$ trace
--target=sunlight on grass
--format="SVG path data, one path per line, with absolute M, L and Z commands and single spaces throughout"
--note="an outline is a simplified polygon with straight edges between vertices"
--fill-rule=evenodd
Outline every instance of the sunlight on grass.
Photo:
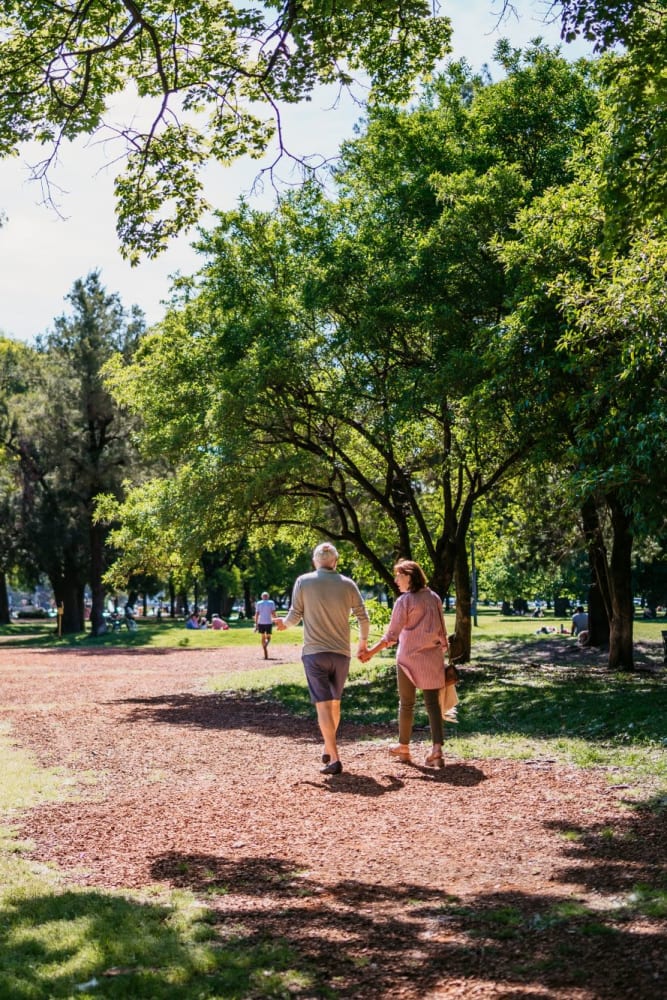
M 38 803 L 62 798 L 71 793 L 71 787 L 76 780 L 62 768 L 40 769 L 36 767 L 32 756 L 12 743 L 9 726 L 0 724 L 0 759 L 2 763 L 0 787 L 0 814 L 26 809 Z
M 97 647 L 142 648 L 224 649 L 229 647 L 259 645 L 259 639 L 251 620 L 231 618 L 229 631 L 187 630 L 183 621 L 166 618 L 159 622 L 154 617 L 140 618 L 137 630 L 131 633 L 124 629 L 98 637 L 92 637 L 88 627 L 85 633 L 57 638 L 56 625 L 32 622 L 0 626 L 0 647 L 39 648 Z M 509 642 L 521 642 L 526 652 L 534 645 L 545 640 L 545 636 L 536 634 L 539 629 L 546 626 L 570 630 L 570 618 L 556 618 L 550 611 L 541 619 L 524 616 L 503 617 L 497 609 L 483 607 L 478 610 L 477 624 L 472 631 L 473 658 L 502 657 L 502 644 Z M 662 630 L 667 628 L 667 618 L 645 620 L 638 616 L 633 625 L 635 642 L 655 643 L 657 661 L 662 662 Z M 282 632 L 274 630 L 272 640 L 274 647 L 301 643 L 302 629 L 298 627 Z M 454 631 L 455 616 L 452 610 L 445 614 L 449 630 Z M 576 640 L 566 636 L 566 640 L 576 651 Z M 372 628 L 371 637 L 376 639 L 380 634 L 378 628 Z M 553 638 L 564 639 L 560 634 Z
M 228 631 L 204 630 L 187 630 L 183 621 L 166 619 L 158 623 L 154 618 L 139 618 L 137 630 L 131 633 L 124 629 L 117 632 L 111 631 L 102 636 L 93 637 L 87 627 L 86 632 L 58 638 L 54 626 L 30 623 L 0 626 L 0 648 L 110 648 L 162 648 L 223 649 L 236 646 L 260 646 L 260 637 L 254 630 L 254 623 L 247 620 L 231 620 Z M 274 630 L 272 637 L 272 647 L 299 644 L 303 632 L 299 626 L 283 632 Z
M 538 629 L 544 626 L 552 626 L 558 629 L 562 626 L 570 633 L 571 616 L 558 617 L 548 610 L 544 617 L 537 619 L 530 616 L 520 616 L 504 617 L 496 610 L 484 608 L 478 610 L 478 625 L 473 627 L 473 644 L 480 640 L 500 640 L 521 637 L 535 637 Z M 667 620 L 664 616 L 658 619 L 648 620 L 638 617 L 633 621 L 633 634 L 636 641 L 652 641 L 661 642 L 661 630 L 667 629 Z M 448 627 L 453 631 L 454 613 L 449 611 L 446 616 Z
M 250 693 L 267 693 L 282 685 L 305 684 L 303 673 L 303 667 L 301 663 L 290 663 L 288 664 L 281 664 L 251 671 L 238 672 L 209 680 L 207 687 L 211 690 L 244 691 Z
M 123 1000 L 187 1000 L 193 996 L 241 1000 L 251 995 L 282 998 L 297 989 L 317 989 L 317 973 L 283 941 L 257 941 L 253 933 L 238 926 L 222 943 L 208 908 L 187 891 L 155 888 L 139 894 L 65 887 L 58 874 L 10 855 L 16 875 L 0 889 L 0 996 L 41 1000 L 91 994 Z M 11 845 L 7 839 L 0 846 L 0 855 Z
M 247 989 L 252 973 L 251 948 L 232 955 L 228 967 L 220 968 L 219 956 L 212 944 L 214 933 L 207 910 L 184 892 L 164 893 L 161 901 L 149 903 L 138 896 L 83 890 L 57 890 L 33 878 L 22 889 L 1 894 L 2 929 L 0 935 L 3 956 L 0 965 L 0 996 L 52 998 L 72 996 L 86 984 L 99 995 L 114 997 L 160 998 L 215 995 L 201 990 L 208 979 L 219 975 L 229 989 L 229 997 L 241 997 Z
M 660 919 L 667 918 L 667 888 L 660 889 L 644 884 L 638 884 L 628 898 L 628 905 L 649 916 Z

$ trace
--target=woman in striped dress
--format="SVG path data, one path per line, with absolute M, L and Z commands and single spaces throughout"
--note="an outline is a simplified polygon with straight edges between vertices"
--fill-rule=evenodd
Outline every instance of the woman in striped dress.
M 401 594 L 394 605 L 389 626 L 380 640 L 361 657 L 365 661 L 381 650 L 397 643 L 397 676 L 399 699 L 399 744 L 389 750 L 391 755 L 403 761 L 410 761 L 410 741 L 413 727 L 416 689 L 422 690 L 431 731 L 432 748 L 425 760 L 426 766 L 443 767 L 443 723 L 438 693 L 445 684 L 444 667 L 444 655 L 447 648 L 447 637 L 441 600 L 437 594 L 428 588 L 425 575 L 418 563 L 410 560 L 401 560 L 394 566 L 395 580 Z

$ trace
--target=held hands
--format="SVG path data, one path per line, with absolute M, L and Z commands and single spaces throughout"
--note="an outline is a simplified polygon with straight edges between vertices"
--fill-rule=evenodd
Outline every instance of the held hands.
M 359 644 L 358 659 L 363 663 L 367 662 L 378 652 L 384 647 L 384 643 L 380 641 L 368 648 L 365 642 Z
M 284 631 L 287 627 L 284 622 L 283 618 L 275 618 L 274 623 L 278 631 Z
M 359 644 L 358 659 L 363 663 L 367 662 L 377 653 L 384 649 L 388 644 L 380 640 L 369 648 L 366 648 L 366 644 Z

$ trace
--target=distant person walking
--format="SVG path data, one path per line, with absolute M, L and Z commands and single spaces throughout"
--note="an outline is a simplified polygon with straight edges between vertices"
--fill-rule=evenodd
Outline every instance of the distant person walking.
M 255 631 L 259 632 L 261 639 L 264 658 L 268 660 L 268 646 L 271 640 L 272 631 L 275 618 L 276 607 L 268 592 L 261 593 L 261 600 L 257 602 L 255 613 Z
M 298 577 L 293 588 L 291 607 L 286 617 L 275 621 L 279 631 L 303 622 L 303 640 L 302 659 L 311 700 L 316 707 L 318 723 L 324 744 L 322 773 L 336 775 L 342 772 L 336 738 L 340 721 L 342 693 L 349 673 L 350 659 L 350 611 L 357 620 L 359 628 L 357 655 L 361 656 L 367 649 L 369 617 L 357 585 L 350 579 L 337 572 L 338 552 L 331 543 L 325 542 L 315 547 L 312 556 L 314 571 Z
M 439 596 L 428 588 L 425 575 L 418 563 L 401 559 L 394 567 L 396 583 L 401 593 L 393 606 L 390 623 L 381 639 L 372 646 L 360 658 L 365 662 L 381 650 L 397 643 L 397 680 L 399 699 L 399 745 L 388 750 L 391 755 L 405 762 L 410 761 L 410 742 L 413 729 L 416 689 L 422 690 L 431 731 L 432 747 L 424 762 L 428 766 L 440 768 L 444 766 L 442 747 L 444 736 L 440 692 L 445 685 L 444 655 L 448 647 L 442 604 Z

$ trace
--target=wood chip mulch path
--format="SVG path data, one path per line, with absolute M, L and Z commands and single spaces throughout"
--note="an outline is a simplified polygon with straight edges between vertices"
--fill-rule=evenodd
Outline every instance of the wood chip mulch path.
M 584 771 L 550 761 L 461 760 L 448 747 L 445 770 L 435 771 L 420 765 L 427 745 L 418 743 L 412 766 L 395 762 L 386 755 L 394 730 L 341 725 L 342 776 L 321 776 L 320 748 L 314 720 L 296 720 L 270 701 L 207 690 L 211 676 L 265 665 L 258 647 L 211 650 L 0 651 L 0 714 L 17 746 L 30 750 L 40 765 L 90 775 L 74 801 L 42 805 L 18 816 L 18 834 L 33 841 L 32 858 L 54 864 L 76 885 L 129 889 L 157 885 L 188 888 L 211 907 L 220 935 L 239 925 L 263 939 L 283 940 L 316 969 L 323 991 L 340 998 L 505 998 L 543 1000 L 654 1000 L 667 994 L 667 955 L 663 922 L 625 912 L 622 905 L 634 885 L 656 880 L 665 869 L 667 839 L 663 817 L 628 806 L 629 788 L 611 786 L 602 771 Z M 298 661 L 298 646 L 272 649 L 272 663 Z M 582 916 L 563 918 L 578 902 Z

